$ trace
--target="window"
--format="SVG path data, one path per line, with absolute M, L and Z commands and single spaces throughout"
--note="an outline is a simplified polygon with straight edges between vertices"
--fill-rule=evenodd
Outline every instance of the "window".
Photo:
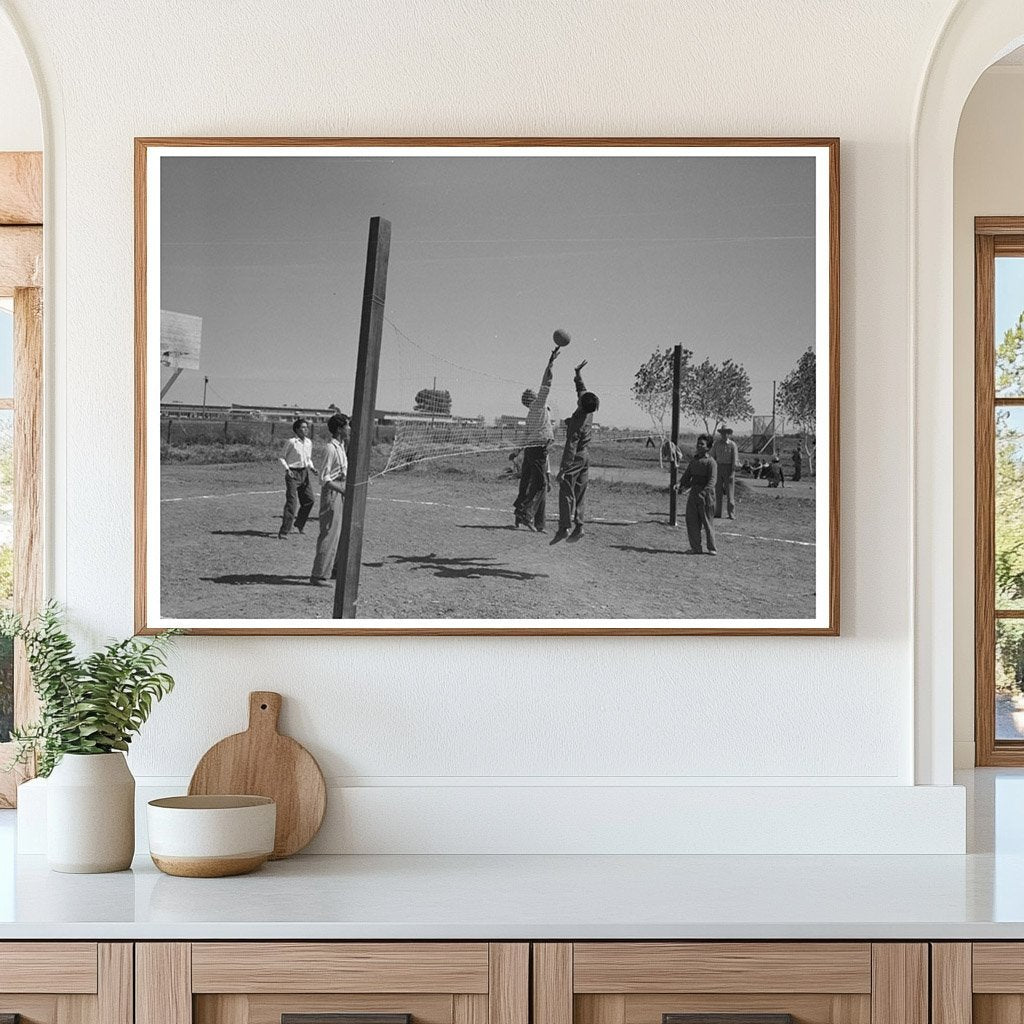
M 978 765 L 1024 765 L 1024 218 L 977 218 L 976 223 L 976 616 L 976 758 Z

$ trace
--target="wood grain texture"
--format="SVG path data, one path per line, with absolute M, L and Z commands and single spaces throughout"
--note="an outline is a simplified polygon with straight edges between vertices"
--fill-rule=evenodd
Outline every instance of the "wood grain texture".
M 794 993 L 722 994 L 661 993 L 625 996 L 625 1024 L 662 1024 L 663 1015 L 682 1012 L 709 1015 L 734 1014 L 756 1014 L 791 1015 L 801 1024 L 870 1024 L 870 998 L 868 994 L 845 995 Z
M 452 1024 L 488 1024 L 488 998 L 486 994 L 467 994 L 459 993 L 452 996 Z M 416 1017 L 417 1024 L 424 1019 L 417 1012 Z
M 70 995 L 61 994 L 56 1001 L 56 1024 L 98 1024 L 97 1015 L 97 1000 L 95 996 Z
M 35 616 L 42 607 L 44 561 L 42 527 L 43 485 L 43 296 L 39 288 L 18 288 L 14 295 L 14 401 L 17 413 L 14 419 L 14 609 L 25 619 Z M 15 725 L 24 725 L 37 719 L 39 714 L 39 702 L 33 686 L 23 643 L 19 641 L 15 649 Z
M 43 228 L 38 226 L 0 226 L 0 297 L 12 297 L 17 288 L 37 288 L 43 286 Z
M 136 633 L 149 636 L 160 631 L 150 620 L 146 597 L 146 492 L 145 469 L 146 435 L 146 162 L 148 149 L 169 146 L 210 147 L 336 147 L 441 146 L 461 148 L 488 147 L 677 147 L 820 148 L 829 152 L 829 231 L 828 242 L 829 288 L 829 456 L 831 468 L 829 483 L 829 623 L 822 627 L 767 628 L 753 627 L 702 628 L 614 626 L 610 627 L 562 626 L 553 628 L 459 627 L 442 623 L 423 627 L 352 628 L 341 625 L 345 619 L 322 625 L 295 627 L 206 627 L 189 630 L 201 635 L 350 635 L 370 637 L 404 635 L 439 636 L 511 636 L 534 635 L 571 636 L 664 636 L 677 635 L 770 636 L 834 636 L 840 633 L 840 223 L 840 139 L 833 137 L 722 138 L 718 137 L 483 137 L 336 137 L 136 137 L 135 144 L 135 598 Z
M 534 943 L 532 948 L 533 964 L 532 992 L 533 1004 L 532 1024 L 573 1024 L 573 948 L 571 943 Z
M 248 996 L 240 994 L 194 996 L 193 1000 L 193 1024 L 248 1024 L 251 1018 L 251 1010 Z M 272 1019 L 273 1024 L 280 1024 L 281 1008 L 279 1005 Z
M 399 993 L 486 993 L 488 989 L 488 951 L 486 943 L 419 942 L 399 943 L 220 943 L 195 943 L 192 947 L 192 986 L 195 993 L 360 993 L 376 992 Z
M 93 942 L 3 942 L 0 958 L 0 993 L 38 993 L 95 994 L 97 990 L 97 944 Z
M 99 943 L 97 949 L 98 975 L 96 1016 L 99 1024 L 134 1024 L 134 948 L 131 942 Z
M 655 943 L 633 942 L 629 943 L 576 943 L 574 949 L 574 990 L 579 993 L 724 992 L 776 993 L 781 992 L 863 993 L 871 992 L 871 949 L 867 943 Z
M 972 988 L 974 993 L 1001 993 L 1024 994 L 1024 943 L 1012 942 L 979 942 L 973 944 L 972 967 Z
M 202 1020 L 197 1018 L 196 1024 L 281 1024 L 282 1016 L 288 1014 L 328 1014 L 332 1013 L 363 1014 L 386 1013 L 411 1014 L 415 1024 L 453 1024 L 453 998 L 450 994 L 366 993 L 342 994 L 275 994 L 228 995 L 204 995 L 196 997 L 197 1015 L 202 1007 L 233 1000 L 245 1001 L 246 1015 L 235 1020 L 217 1019 L 203 1010 Z M 486 1011 L 486 995 L 454 996 L 455 999 L 482 1000 Z M 474 1024 L 488 1024 L 485 1018 Z
M 976 994 L 972 1000 L 973 1024 L 1024 1024 L 1024 996 L 1009 994 Z
M 175 942 L 142 942 L 135 945 L 135 1024 L 192 1024 L 192 1000 L 191 947 L 189 943 Z
M 312 755 L 296 741 L 279 733 L 278 725 L 282 702 L 281 694 L 266 691 L 256 691 L 249 694 L 249 722 L 247 730 L 222 739 L 201 758 L 191 779 L 188 791 L 190 795 L 241 794 L 264 796 L 275 800 L 277 814 L 273 860 L 293 855 L 309 844 L 321 826 L 326 808 L 326 786 L 321 770 Z
M 972 1024 L 972 947 L 970 943 L 932 943 L 931 948 L 931 1024 Z
M 320 1013 L 286 1013 L 281 1015 L 280 1024 L 412 1024 L 412 1015 L 408 1013 L 380 1012 L 364 1012 L 360 1013 L 346 1012 L 322 1012 Z
M 978 234 L 975 240 L 975 651 L 975 723 L 976 765 L 990 765 L 995 749 L 994 507 L 995 434 L 994 429 L 994 261 L 992 236 Z
M 573 998 L 575 1020 L 575 1024 L 624 1024 L 626 1008 L 625 996 L 612 994 L 603 995 L 579 994 Z
M 872 995 L 871 1018 L 872 1024 L 929 1024 L 929 950 L 925 943 L 873 943 L 872 948 Z
M 489 1024 L 530 1024 L 530 948 L 528 943 L 499 942 L 489 944 L 489 963 L 488 1012 Z
M 0 152 L 0 225 L 41 225 L 43 221 L 43 161 L 41 152 L 21 151 Z
M 5 1018 L 20 1018 L 20 1024 L 56 1024 L 58 1015 L 57 1001 L 63 997 L 53 994 L 10 994 L 0 993 L 0 1022 Z M 78 998 L 90 998 L 86 996 Z

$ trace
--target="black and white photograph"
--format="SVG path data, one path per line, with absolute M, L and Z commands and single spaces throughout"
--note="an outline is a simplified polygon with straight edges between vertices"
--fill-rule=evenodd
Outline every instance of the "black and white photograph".
M 256 632 L 834 633 L 838 630 L 837 189 L 836 140 L 592 141 L 544 140 L 524 144 L 141 139 L 137 250 L 138 604 L 143 629 Z

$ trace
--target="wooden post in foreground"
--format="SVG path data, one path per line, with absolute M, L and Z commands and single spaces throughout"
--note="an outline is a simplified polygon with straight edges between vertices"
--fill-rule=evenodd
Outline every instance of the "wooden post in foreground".
M 370 222 L 351 424 L 350 458 L 343 509 L 342 529 L 335 568 L 337 576 L 333 618 L 355 618 L 357 614 L 358 589 L 368 481 L 374 430 L 374 421 L 391 231 L 391 222 L 375 216 Z
M 670 494 L 669 525 L 673 527 L 677 526 L 677 497 L 678 467 L 675 457 L 675 451 L 678 445 L 679 434 L 682 346 L 677 344 L 674 348 L 673 353 L 672 421 L 671 426 L 672 459 L 670 470 Z

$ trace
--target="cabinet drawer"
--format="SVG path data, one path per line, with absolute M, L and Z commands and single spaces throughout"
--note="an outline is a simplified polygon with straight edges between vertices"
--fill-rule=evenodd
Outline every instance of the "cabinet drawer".
M 591 943 L 539 943 L 534 946 L 533 976 L 534 1024 L 907 1024 L 928 1024 L 928 950 L 922 943 L 888 944 L 825 942 L 595 942 Z
M 346 943 L 342 942 L 206 942 L 198 943 L 142 943 L 136 947 L 137 1024 L 529 1024 L 529 946 L 524 943 L 437 942 Z
M 86 942 L 12 942 L 0 944 L 0 993 L 61 993 L 89 994 L 97 992 L 97 944 Z
M 192 984 L 194 993 L 349 993 L 372 992 L 432 993 L 488 993 L 489 951 L 485 943 L 197 943 L 192 945 Z
M 864 943 L 576 943 L 573 952 L 573 988 L 576 993 L 651 993 L 666 992 L 709 993 L 871 993 L 871 946 Z
M 128 943 L 62 942 L 0 942 L 0 1018 L 20 1018 L 21 1024 L 132 1024 L 132 946 Z

